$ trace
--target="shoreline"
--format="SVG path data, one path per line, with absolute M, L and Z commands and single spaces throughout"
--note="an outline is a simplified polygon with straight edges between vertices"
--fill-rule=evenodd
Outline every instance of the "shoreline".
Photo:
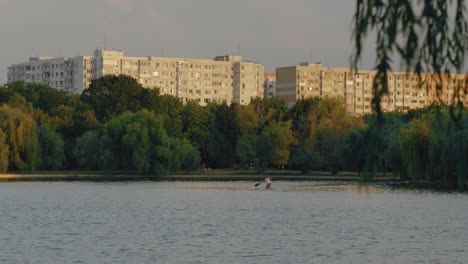
M 23 173 L 0 173 L 0 182 L 47 182 L 70 181 L 99 182 L 113 182 L 120 181 L 124 182 L 133 181 L 221 181 L 262 181 L 267 175 L 271 177 L 276 181 L 339 181 L 360 182 L 364 181 L 373 182 L 392 182 L 400 180 L 396 177 L 390 176 L 379 176 L 368 179 L 364 179 L 356 174 L 350 173 L 342 173 L 335 176 L 325 172 L 313 172 L 306 174 L 300 174 L 296 172 L 286 171 L 267 171 L 263 173 L 255 173 L 251 171 L 221 170 L 216 170 L 210 173 L 190 174 L 178 174 L 162 176 L 146 175 L 138 174 L 134 172 L 106 172 L 94 171 L 90 172 L 86 171 L 61 171 L 45 172 Z

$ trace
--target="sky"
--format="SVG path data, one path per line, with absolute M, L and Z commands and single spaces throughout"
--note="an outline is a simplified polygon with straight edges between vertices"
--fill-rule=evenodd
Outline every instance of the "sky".
M 347 67 L 353 46 L 352 35 L 352 18 L 356 1 L 347 0 L 151 0 L 0 0 L 0 85 L 6 82 L 8 65 L 26 61 L 31 57 L 39 56 L 70 57 L 82 55 L 91 55 L 96 48 L 123 49 L 127 56 L 160 56 L 206 58 L 213 58 L 218 55 L 235 54 L 240 53 L 243 59 L 263 64 L 266 71 L 273 71 L 278 67 L 292 66 L 304 61 L 319 62 L 326 66 Z M 370 52 L 372 44 L 364 52 L 361 68 L 370 70 L 376 57 Z

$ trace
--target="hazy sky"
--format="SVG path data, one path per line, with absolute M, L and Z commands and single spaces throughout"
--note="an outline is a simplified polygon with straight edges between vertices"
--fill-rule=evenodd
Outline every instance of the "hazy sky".
M 349 59 L 352 49 L 352 17 L 355 5 L 353 0 L 157 0 L 0 0 L 0 85 L 6 82 L 7 65 L 25 61 L 30 57 L 42 55 L 47 56 L 65 56 L 90 55 L 95 48 L 123 49 L 126 55 L 135 56 L 161 56 L 213 58 L 215 56 L 240 52 L 244 59 L 258 62 L 264 65 L 266 71 L 272 71 L 277 67 L 290 66 L 305 61 L 319 61 L 328 66 L 349 66 Z M 370 68 L 374 59 L 374 55 L 366 55 L 363 63 L 362 68 Z

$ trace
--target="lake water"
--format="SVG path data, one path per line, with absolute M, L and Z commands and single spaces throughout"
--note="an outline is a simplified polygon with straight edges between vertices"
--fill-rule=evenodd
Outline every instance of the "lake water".
M 255 191 L 253 182 L 153 182 L 130 183 L 0 183 L 0 263 L 445 263 L 468 263 L 468 194 L 425 191 L 393 190 L 377 186 L 368 186 L 350 183 L 288 182 L 273 182 L 273 191 Z

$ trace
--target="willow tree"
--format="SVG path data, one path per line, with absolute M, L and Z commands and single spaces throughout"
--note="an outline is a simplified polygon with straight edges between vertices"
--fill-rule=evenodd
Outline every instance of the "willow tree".
M 105 124 L 102 138 L 104 151 L 111 154 L 106 156 L 108 160 L 106 162 L 112 166 L 108 169 L 134 170 L 144 174 L 153 174 L 162 175 L 176 172 L 182 169 L 193 169 L 195 163 L 200 163 L 199 153 L 186 139 L 169 136 L 164 127 L 164 117 L 156 114 L 147 110 L 142 110 L 136 113 L 126 112 L 112 119 Z
M 402 128 L 400 133 L 401 155 L 403 160 L 404 168 L 407 174 L 411 180 L 428 180 L 429 174 L 429 148 L 431 141 L 431 128 L 426 119 L 414 119 L 406 126 Z
M 352 65 L 356 69 L 361 58 L 365 40 L 369 33 L 376 33 L 376 76 L 373 81 L 373 94 L 372 107 L 377 115 L 379 123 L 383 123 L 381 103 L 382 97 L 389 91 L 388 73 L 392 71 L 392 63 L 396 56 L 402 57 L 407 72 L 415 72 L 418 76 L 420 87 L 425 86 L 421 76 L 422 72 L 432 72 L 436 77 L 436 93 L 441 104 L 446 104 L 440 97 L 445 77 L 451 78 L 449 74 L 462 74 L 468 48 L 468 27 L 465 0 L 422 0 L 418 1 L 402 0 L 357 0 L 354 18 L 354 28 L 353 33 L 355 46 L 352 58 Z M 464 131 L 463 112 L 463 102 L 468 93 L 468 77 L 462 82 L 457 82 L 455 86 L 450 110 L 451 118 L 459 130 Z M 461 172 L 458 176 L 459 187 L 463 187 L 466 175 Z M 467 143 L 461 136 L 458 140 L 460 149 Z M 459 158 L 464 161 L 465 156 Z
M 9 148 L 7 144 L 6 143 L 6 136 L 0 128 L 0 172 L 6 172 L 8 168 L 8 156 Z
M 455 185 L 462 186 L 464 178 L 458 176 L 467 174 L 468 155 L 465 154 L 468 153 L 468 130 L 461 131 L 450 119 L 447 111 L 442 110 L 431 113 L 428 119 L 431 123 L 432 130 L 431 133 L 431 143 L 429 146 L 429 159 L 428 163 L 430 167 L 429 173 L 432 181 L 445 185 L 453 186 Z M 468 126 L 468 117 L 465 110 L 463 123 L 465 128 Z M 460 138 L 464 139 L 464 144 L 460 144 Z
M 104 169 L 109 164 L 105 164 L 105 163 L 110 153 L 109 151 L 104 151 L 103 143 L 100 135 L 98 131 L 88 131 L 81 136 L 76 139 L 76 142 L 74 152 L 73 151 L 74 156 L 78 162 L 80 168 L 89 169 Z
M 379 117 L 382 111 L 380 104 L 383 96 L 388 93 L 388 74 L 392 69 L 393 58 L 398 55 L 403 59 L 407 71 L 418 73 L 421 88 L 423 83 L 420 73 L 431 72 L 437 74 L 436 89 L 438 96 L 442 90 L 443 76 L 447 74 L 462 73 L 468 47 L 468 24 L 466 18 L 466 4 L 464 0 L 427 0 L 421 1 L 399 0 L 358 0 L 354 17 L 354 33 L 355 47 L 351 62 L 356 69 L 362 55 L 363 44 L 369 32 L 377 33 L 376 44 L 376 67 L 377 73 L 373 83 L 373 94 L 372 107 Z M 468 91 L 468 87 L 466 81 L 456 86 L 451 110 L 452 118 L 461 125 L 460 121 L 463 110 L 463 101 Z
M 6 133 L 6 142 L 9 148 L 9 164 L 10 168 L 17 169 L 21 171 L 32 171 L 38 168 L 39 160 L 39 148 L 37 127 L 35 122 L 31 116 L 24 113 L 21 110 L 12 108 L 5 104 L 0 107 L 0 128 Z
M 39 126 L 39 134 L 38 132 L 40 149 L 41 161 L 40 165 L 41 169 L 58 169 L 63 166 L 64 158 L 64 141 L 61 135 L 55 131 L 56 130 L 47 124 L 43 124 Z

